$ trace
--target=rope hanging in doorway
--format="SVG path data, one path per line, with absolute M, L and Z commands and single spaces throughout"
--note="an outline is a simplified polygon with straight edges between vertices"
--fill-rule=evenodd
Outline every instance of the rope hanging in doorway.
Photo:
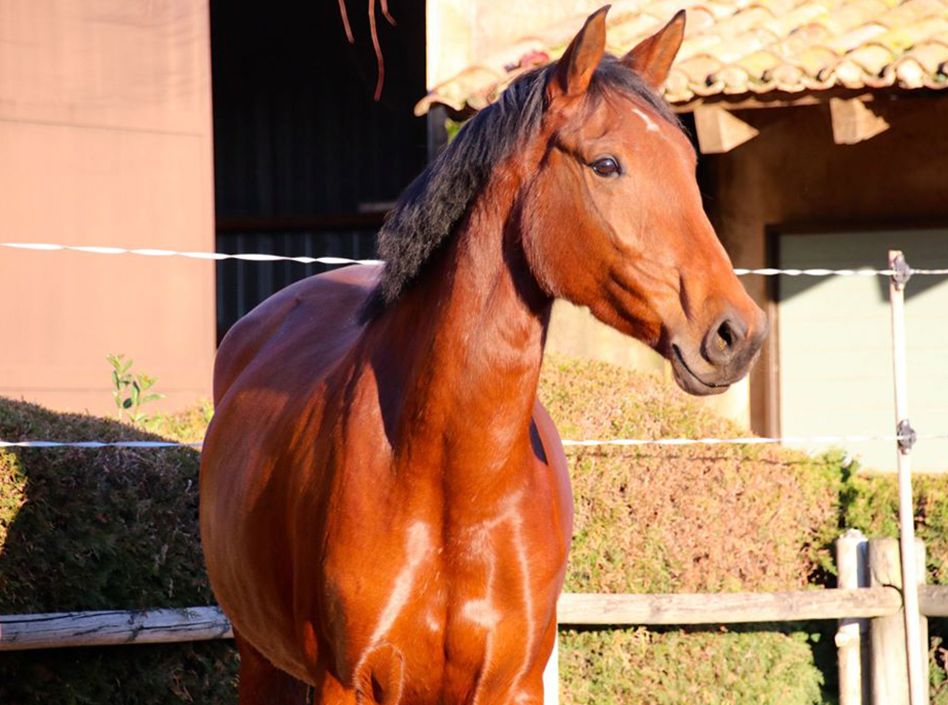
M 375 0 L 368 0 L 368 15 L 370 30 L 370 35 L 375 55 L 378 72 L 374 95 L 374 100 L 379 102 L 384 81 L 384 59 L 379 40 L 376 19 L 376 11 Z M 355 44 L 355 39 L 349 19 L 345 0 L 337 0 L 340 14 L 347 40 L 351 44 Z M 388 0 L 380 0 L 380 4 L 382 15 L 391 26 L 396 26 L 396 22 L 389 11 Z

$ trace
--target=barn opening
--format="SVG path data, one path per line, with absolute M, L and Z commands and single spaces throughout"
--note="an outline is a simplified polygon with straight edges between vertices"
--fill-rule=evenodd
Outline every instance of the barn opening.
M 385 64 L 385 82 L 380 102 L 373 101 L 377 70 L 369 29 L 367 2 L 350 0 L 348 14 L 356 43 L 349 45 L 336 2 L 273 2 L 263 7 L 217 0 L 211 3 L 211 26 L 216 244 L 218 252 L 368 258 L 375 256 L 375 235 L 388 207 L 426 162 L 426 120 L 413 116 L 412 106 L 425 92 L 425 3 L 401 3 L 391 9 L 397 26 L 389 26 L 376 7 L 378 34 Z M 267 296 L 297 280 L 323 270 L 322 265 L 225 261 L 217 264 L 217 340 L 241 317 Z

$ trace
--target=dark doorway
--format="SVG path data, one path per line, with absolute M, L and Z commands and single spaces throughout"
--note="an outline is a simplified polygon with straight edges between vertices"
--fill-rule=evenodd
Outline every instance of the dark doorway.
M 425 93 L 425 42 L 424 3 L 390 3 L 397 26 L 391 28 L 379 14 L 377 23 L 385 64 L 385 82 L 380 102 L 372 100 L 377 75 L 365 0 L 347 0 L 356 44 L 347 43 L 337 4 L 326 0 L 278 1 L 262 5 L 214 0 L 211 9 L 217 247 L 220 252 L 370 258 L 375 255 L 375 235 L 386 207 L 424 166 L 426 158 L 426 121 L 412 115 L 412 107 Z M 225 261 L 217 265 L 218 337 L 261 300 L 296 280 L 323 270 L 320 265 Z

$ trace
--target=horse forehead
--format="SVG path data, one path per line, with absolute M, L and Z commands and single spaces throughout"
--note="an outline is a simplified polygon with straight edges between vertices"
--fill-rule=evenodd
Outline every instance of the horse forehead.
M 631 96 L 627 96 L 613 108 L 618 115 L 612 119 L 621 124 L 622 128 L 634 134 L 636 140 L 641 141 L 656 139 L 675 143 L 680 141 L 684 138 L 684 134 L 678 126 L 671 123 L 644 100 Z
M 572 122 L 562 133 L 578 141 L 597 140 L 609 137 L 621 143 L 642 144 L 653 140 L 675 142 L 677 137 L 685 137 L 677 126 L 670 123 L 644 100 L 632 95 L 607 94 L 590 105 L 586 111 L 581 111 Z
M 696 159 L 694 149 L 687 135 L 679 125 L 672 123 L 642 99 L 628 97 L 624 107 L 625 113 L 621 122 L 629 138 L 634 144 L 642 146 L 654 145 L 662 153 L 673 159 L 680 159 L 693 164 Z

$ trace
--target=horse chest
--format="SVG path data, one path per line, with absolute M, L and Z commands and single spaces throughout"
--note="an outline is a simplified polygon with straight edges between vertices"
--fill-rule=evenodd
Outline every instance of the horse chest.
M 343 564 L 327 563 L 327 603 L 331 608 L 330 640 L 336 644 L 338 670 L 359 689 L 371 682 L 376 690 L 411 695 L 410 702 L 504 702 L 505 693 L 515 693 L 543 669 L 538 661 L 553 621 L 565 554 L 565 543 L 537 521 L 529 522 L 510 506 L 486 521 L 448 529 L 423 520 L 411 520 L 365 544 Z

